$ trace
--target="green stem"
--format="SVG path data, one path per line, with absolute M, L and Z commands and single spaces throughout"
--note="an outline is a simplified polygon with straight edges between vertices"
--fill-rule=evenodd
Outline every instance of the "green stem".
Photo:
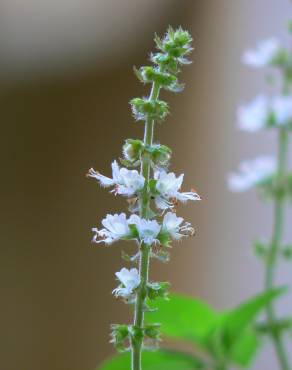
M 284 198 L 281 192 L 276 196 L 274 208 L 274 230 L 269 252 L 266 269 L 265 284 L 265 289 L 268 290 L 272 289 L 274 284 L 275 271 L 277 266 L 280 245 L 282 237 L 284 216 Z M 285 173 L 287 159 L 288 137 L 287 132 L 282 128 L 279 133 L 279 146 L 277 178 L 278 182 L 281 183 Z M 290 368 L 282 337 L 277 330 L 271 332 L 272 338 L 281 370 L 289 370 Z M 276 319 L 276 312 L 272 302 L 267 304 L 267 319 L 272 328 Z
M 142 243 L 140 247 L 140 251 L 139 272 L 141 281 L 139 290 L 136 297 L 134 320 L 134 325 L 137 329 L 142 330 L 144 321 L 144 309 L 149 271 L 149 259 L 151 246 L 144 243 Z M 149 203 L 149 196 L 148 185 L 150 177 L 150 159 L 149 154 L 145 153 L 143 156 L 141 166 L 141 173 L 145 179 L 145 184 L 141 195 L 140 204 L 140 218 L 147 218 Z M 143 338 L 132 341 L 132 370 L 141 370 L 141 361 Z M 144 140 L 144 144 L 148 146 L 152 145 L 153 139 L 154 123 L 154 119 L 147 119 L 145 125 Z M 157 83 L 153 83 L 150 95 L 148 100 L 154 101 L 158 99 L 160 87 Z

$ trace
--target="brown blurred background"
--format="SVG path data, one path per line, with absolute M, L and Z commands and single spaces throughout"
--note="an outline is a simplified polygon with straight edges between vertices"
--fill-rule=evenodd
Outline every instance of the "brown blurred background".
M 4 370 L 91 370 L 113 351 L 108 339 L 110 323 L 127 321 L 130 317 L 127 307 L 113 299 L 110 292 L 115 286 L 114 274 L 124 263 L 121 259 L 121 249 L 131 251 L 133 247 L 116 245 L 108 248 L 91 245 L 90 227 L 98 225 L 105 213 L 124 210 L 126 205 L 123 199 L 115 198 L 84 177 L 91 166 L 109 175 L 111 161 L 120 156 L 123 139 L 142 136 L 143 125 L 133 122 L 128 105 L 129 98 L 143 95 L 146 91 L 133 75 L 132 65 L 144 65 L 153 45 L 153 33 L 163 34 L 169 24 L 187 28 L 195 38 L 194 63 L 183 72 L 182 79 L 187 82 L 185 92 L 176 96 L 163 94 L 170 103 L 172 114 L 166 123 L 157 127 L 156 138 L 174 149 L 173 171 L 185 173 L 185 190 L 195 186 L 204 199 L 198 204 L 181 207 L 181 213 L 197 227 L 197 236 L 174 247 L 169 265 L 153 262 L 151 278 L 171 281 L 174 290 L 202 297 L 218 308 L 227 308 L 262 289 L 262 267 L 252 256 L 249 245 L 256 236 L 268 236 L 271 223 L 270 207 L 257 202 L 255 194 L 233 195 L 226 188 L 226 174 L 236 168 L 239 160 L 273 152 L 275 137 L 271 134 L 246 135 L 235 129 L 235 109 L 240 102 L 250 98 L 264 87 L 264 75 L 240 66 L 240 57 L 243 50 L 261 38 L 284 35 L 284 27 L 291 14 L 292 7 L 288 0 L 193 1 L 189 0 L 123 0 L 118 2 L 111 0 L 53 0 L 49 2 L 10 0 L 0 0 L 0 55 L 2 150 L 2 236 L 0 278 L 2 288 L 0 366 Z M 272 349 L 267 345 L 254 368 L 269 370 L 276 368 Z M 291 265 L 282 265 L 278 282 L 292 282 Z M 291 297 L 286 297 L 278 309 L 282 312 L 292 312 Z M 291 213 L 288 213 L 286 240 L 291 236 Z

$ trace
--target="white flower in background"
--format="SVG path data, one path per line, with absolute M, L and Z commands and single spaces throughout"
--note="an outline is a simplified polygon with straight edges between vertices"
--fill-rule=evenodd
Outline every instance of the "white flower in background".
M 177 178 L 174 173 L 167 173 L 164 171 L 156 171 L 155 174 L 155 178 L 157 181 L 156 185 L 156 189 L 159 193 L 159 195 L 155 197 L 155 202 L 157 207 L 161 209 L 166 209 L 172 206 L 170 200 L 172 199 L 176 199 L 182 202 L 185 202 L 189 200 L 200 200 L 200 196 L 194 192 L 181 192 L 179 191 L 181 187 L 183 181 L 184 175 L 182 174 Z
M 230 190 L 236 192 L 240 192 L 248 190 L 254 186 L 257 185 L 271 176 L 276 172 L 276 161 L 273 157 L 263 156 L 251 161 L 243 161 L 240 165 L 238 173 L 233 173 L 229 175 L 228 182 Z
M 275 38 L 271 38 L 261 42 L 258 44 L 256 49 L 251 50 L 247 50 L 243 55 L 243 56 L 242 60 L 244 64 L 257 68 L 266 66 L 270 64 L 277 53 L 280 47 L 279 41 Z
M 104 242 L 106 244 L 111 244 L 116 241 L 120 239 L 124 238 L 130 235 L 130 231 L 127 219 L 125 213 L 117 214 L 112 215 L 108 214 L 105 219 L 102 220 L 102 224 L 104 227 L 104 229 L 99 230 L 96 228 L 91 229 L 95 234 L 92 241 L 98 243 Z
M 287 96 L 277 96 L 273 98 L 269 98 L 263 95 L 259 95 L 247 104 L 240 107 L 237 112 L 238 124 L 240 129 L 251 132 L 255 132 L 260 130 L 267 126 L 270 121 L 277 126 L 283 126 L 292 122 L 292 98 Z
M 133 290 L 137 288 L 139 286 L 140 282 L 140 278 L 138 270 L 135 268 L 133 268 L 129 270 L 126 268 L 122 268 L 120 271 L 115 273 L 116 276 L 122 285 L 115 289 L 114 288 L 113 292 L 116 296 L 120 296 L 126 298 L 133 294 Z
M 292 98 L 288 96 L 279 96 L 274 98 L 271 104 L 271 109 L 275 119 L 276 124 L 281 125 L 279 126 L 284 125 L 287 123 L 291 123 L 292 119 Z
M 126 196 L 132 196 L 142 189 L 144 185 L 145 181 L 144 177 L 140 175 L 137 170 L 129 170 L 126 168 L 119 168 L 117 161 L 112 162 L 112 178 L 107 177 L 103 175 L 91 168 L 88 172 L 87 176 L 90 177 L 95 178 L 102 186 L 106 187 L 115 186 L 115 193 Z
M 162 232 L 165 232 L 169 234 L 172 239 L 178 240 L 187 235 L 192 235 L 194 232 L 194 230 L 189 223 L 185 223 L 183 224 L 184 219 L 181 217 L 177 217 L 175 213 L 171 212 L 167 212 L 164 217 L 162 227 Z
M 259 95 L 251 101 L 245 105 L 239 107 L 237 113 L 238 124 L 240 129 L 251 132 L 255 132 L 265 127 L 267 120 L 268 116 L 269 104 L 267 97 L 263 95 Z
M 145 243 L 146 244 L 150 245 L 154 243 L 158 242 L 157 237 L 160 231 L 160 226 L 157 221 L 153 220 L 149 220 L 143 219 L 136 215 L 132 215 L 129 219 L 129 224 L 133 224 L 136 226 L 139 236 L 140 241 Z

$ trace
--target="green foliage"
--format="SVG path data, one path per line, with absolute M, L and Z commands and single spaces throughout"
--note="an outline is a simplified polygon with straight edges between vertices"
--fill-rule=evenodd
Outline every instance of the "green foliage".
M 203 363 L 194 356 L 183 353 L 172 351 L 161 350 L 153 352 L 143 352 L 143 370 L 188 370 L 207 369 Z M 98 370 L 129 370 L 131 367 L 131 358 L 129 352 L 121 355 L 113 357 L 113 358 L 107 361 L 98 368 Z
M 217 312 L 204 302 L 200 300 L 188 297 L 172 294 L 168 302 L 158 300 L 157 310 L 146 315 L 147 321 L 152 322 L 161 321 L 161 330 L 163 335 L 171 338 L 190 342 L 205 352 L 212 358 L 215 363 L 229 363 L 241 366 L 248 366 L 256 352 L 258 345 L 256 333 L 253 329 L 252 325 L 258 314 L 265 308 L 266 304 L 274 299 L 284 292 L 282 289 L 276 289 L 256 296 L 231 310 L 226 312 Z

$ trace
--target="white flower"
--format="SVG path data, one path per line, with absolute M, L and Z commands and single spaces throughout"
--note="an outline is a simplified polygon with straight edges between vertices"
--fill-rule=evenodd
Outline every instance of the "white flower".
M 184 175 L 182 174 L 177 178 L 174 173 L 167 173 L 164 171 L 157 171 L 155 174 L 155 178 L 157 181 L 156 185 L 156 189 L 159 193 L 159 195 L 155 197 L 155 202 L 157 207 L 161 209 L 166 209 L 172 207 L 170 200 L 172 199 L 176 199 L 182 202 L 185 202 L 189 200 L 200 200 L 199 195 L 194 192 L 181 192 L 179 191 L 181 187 L 183 180 Z
M 240 129 L 251 132 L 255 132 L 265 127 L 267 121 L 268 115 L 268 109 L 269 105 L 267 97 L 263 95 L 259 95 L 253 100 L 247 104 L 243 106 L 239 107 L 237 112 L 238 124 Z
M 194 232 L 194 230 L 189 223 L 185 223 L 183 224 L 184 219 L 181 217 L 177 217 L 175 213 L 171 212 L 167 212 L 164 217 L 162 227 L 162 232 L 165 232 L 169 234 L 172 239 L 178 240 L 187 235 L 192 235 Z
M 229 175 L 228 182 L 230 190 L 236 192 L 240 192 L 248 190 L 254 186 L 257 185 L 271 176 L 276 172 L 276 162 L 274 157 L 263 156 L 251 161 L 245 161 L 240 164 L 239 171 L 238 173 L 234 173 Z
M 263 67 L 269 65 L 272 61 L 273 59 L 276 55 L 280 47 L 279 41 L 275 38 L 272 38 L 265 40 L 258 44 L 256 49 L 252 50 L 247 50 L 244 54 L 242 59 L 243 63 L 256 68 Z
M 279 97 L 275 97 L 271 104 L 271 109 L 275 119 L 276 124 L 281 125 L 279 126 L 284 125 L 287 123 L 291 123 L 292 117 L 292 98 L 287 96 L 277 96 Z
M 95 234 L 92 241 L 96 243 L 104 242 L 106 244 L 111 244 L 116 241 L 122 238 L 128 237 L 130 235 L 130 231 L 127 219 L 125 213 L 117 214 L 112 215 L 108 214 L 105 219 L 102 220 L 102 224 L 105 228 L 100 230 L 93 228 L 92 230 Z
M 292 98 L 287 96 L 277 96 L 273 98 L 269 98 L 263 95 L 259 95 L 253 100 L 247 104 L 243 106 L 239 107 L 237 114 L 238 120 L 238 124 L 240 129 L 251 132 L 255 132 L 268 126 L 269 122 L 277 126 L 282 126 L 286 124 L 290 124 L 292 120 Z
M 120 271 L 115 273 L 116 277 L 118 278 L 121 283 L 121 286 L 113 290 L 113 292 L 116 296 L 129 297 L 132 293 L 133 295 L 133 290 L 139 286 L 140 282 L 140 278 L 138 270 L 135 268 L 133 268 L 129 270 L 126 268 L 122 268 Z
M 133 224 L 136 226 L 139 236 L 140 241 L 145 243 L 146 244 L 150 245 L 159 241 L 156 238 L 160 231 L 160 225 L 154 220 L 148 220 L 141 218 L 140 217 L 136 215 L 132 215 L 129 219 L 129 224 Z
M 126 168 L 119 168 L 118 164 L 115 160 L 112 164 L 112 178 L 109 178 L 103 175 L 91 168 L 88 172 L 87 176 L 90 177 L 95 178 L 102 186 L 106 187 L 115 186 L 115 193 L 126 196 L 132 196 L 142 189 L 144 185 L 145 181 L 144 177 L 140 175 L 137 170 L 129 170 Z

